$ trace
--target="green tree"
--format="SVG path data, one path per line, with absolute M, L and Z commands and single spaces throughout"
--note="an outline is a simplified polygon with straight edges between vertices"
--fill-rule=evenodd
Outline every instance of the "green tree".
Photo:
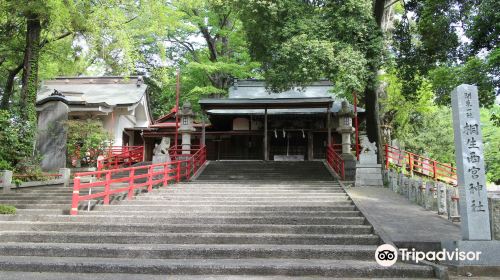
M 163 59 L 163 63 L 158 64 L 154 61 L 146 61 L 145 66 L 149 71 L 150 77 L 146 80 L 150 86 L 153 104 L 162 103 L 162 107 L 154 107 L 155 117 L 164 114 L 174 106 L 175 96 L 175 75 L 179 68 L 181 72 L 181 99 L 190 101 L 196 108 L 198 99 L 203 96 L 222 96 L 226 94 L 233 78 L 243 78 L 258 77 L 257 69 L 261 66 L 252 60 L 249 53 L 245 34 L 239 16 L 239 9 L 227 1 L 215 0 L 202 1 L 196 0 L 177 0 L 158 8 L 155 15 L 161 22 L 165 22 L 165 26 L 159 26 L 157 30 L 152 30 L 150 36 L 154 36 L 155 40 L 146 39 L 148 52 L 144 55 L 150 57 L 155 55 Z M 172 65 L 166 65 L 165 61 L 170 61 Z

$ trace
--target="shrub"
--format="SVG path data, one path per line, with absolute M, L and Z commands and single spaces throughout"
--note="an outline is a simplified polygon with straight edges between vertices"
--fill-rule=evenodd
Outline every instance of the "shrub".
M 1 205 L 0 203 L 0 214 L 15 214 L 16 212 L 16 208 L 14 206 L 6 205 Z
M 69 163 L 74 166 L 92 166 L 96 164 L 97 157 L 102 154 L 106 148 L 110 145 L 111 137 L 107 131 L 103 127 L 102 123 L 98 120 L 70 120 L 66 122 L 67 126 L 67 151 Z

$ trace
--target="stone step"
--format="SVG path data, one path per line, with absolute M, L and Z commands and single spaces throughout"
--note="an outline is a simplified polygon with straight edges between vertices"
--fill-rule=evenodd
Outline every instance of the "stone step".
M 208 197 L 223 195 L 247 195 L 251 194 L 268 195 L 288 195 L 292 194 L 299 195 L 318 195 L 341 194 L 346 192 L 342 189 L 314 190 L 305 189 L 301 190 L 285 189 L 281 190 L 277 190 L 269 189 L 271 190 L 248 189 L 237 189 L 239 192 L 235 193 L 236 188 L 228 189 L 220 189 L 215 192 L 215 190 L 200 189 L 196 189 L 192 188 L 188 189 L 162 188 L 160 189 L 156 189 L 150 194 L 165 194 L 174 195 L 178 194 L 191 195 L 202 195 Z
M 289 201 L 264 201 L 260 202 L 256 201 L 225 201 L 221 202 L 213 201 L 178 201 L 174 200 L 170 201 L 163 200 L 145 199 L 137 200 L 132 200 L 125 203 L 132 205 L 159 205 L 177 207 L 190 206 L 194 205 L 211 206 L 237 206 L 248 207 L 265 206 L 270 207 L 274 206 L 279 207 L 285 206 L 306 207 L 317 207 L 340 206 L 348 206 L 353 205 L 352 200 L 341 200 L 333 201 L 329 200 L 323 201 Z
M 291 205 L 277 206 L 251 205 L 176 205 L 174 206 L 166 202 L 152 205 L 151 203 L 140 201 L 125 201 L 120 204 L 113 205 L 113 208 L 127 210 L 135 210 L 139 209 L 142 211 L 157 211 L 159 207 L 166 211 L 182 211 L 193 212 L 200 211 L 204 212 L 221 211 L 227 211 L 231 212 L 242 211 L 353 211 L 357 208 L 351 203 L 343 203 L 341 204 L 337 203 L 333 206 L 289 206 Z M 106 206 L 100 205 L 99 207 L 108 207 Z
M 326 196 L 310 197 L 219 197 L 215 198 L 197 197 L 192 197 L 188 196 L 182 197 L 172 197 L 167 195 L 165 196 L 139 196 L 134 199 L 137 200 L 146 200 L 148 201 L 152 200 L 163 201 L 174 201 L 178 203 L 182 202 L 186 202 L 190 203 L 195 202 L 217 202 L 221 203 L 228 202 L 236 203 L 259 202 L 263 203 L 268 202 L 311 202 L 332 202 L 330 203 L 350 201 L 350 198 L 346 195 L 331 197 Z
M 132 222 L 128 223 L 112 223 L 100 224 L 85 222 L 52 222 L 0 221 L 0 228 L 4 231 L 53 231 L 76 232 L 147 232 L 152 233 L 156 232 L 163 233 L 180 233 L 184 232 L 195 233 L 272 233 L 295 234 L 372 234 L 372 227 L 368 225 L 286 225 L 264 224 L 156 224 Z
M 401 265 L 397 264 L 388 268 L 379 266 L 375 261 L 343 260 L 338 260 L 334 262 L 330 260 L 315 260 L 289 259 L 285 262 L 281 259 L 264 258 L 260 259 L 232 259 L 194 260 L 188 261 L 184 259 L 143 259 L 139 260 L 135 259 L 110 258 L 75 258 L 21 257 L 6 256 L 0 258 L 0 270 L 9 271 L 64 272 L 71 271 L 75 273 L 129 273 L 138 274 L 142 273 L 170 275 L 176 274 L 211 275 L 275 275 L 298 276 L 353 277 L 428 277 L 434 277 L 433 269 L 427 266 L 407 265 Z
M 351 234 L 282 234 L 258 233 L 162 233 L 108 232 L 64 232 L 42 231 L 34 232 L 12 231 L 0 232 L 0 237 L 3 242 L 55 243 L 91 243 L 98 244 L 102 243 L 125 244 L 285 244 L 308 245 L 378 245 L 380 241 L 378 236 L 370 234 L 355 235 Z
M 311 185 L 335 185 L 339 186 L 340 184 L 339 182 L 331 178 L 329 178 L 325 180 L 311 180 L 307 182 L 306 183 L 306 184 Z M 294 180 L 290 180 L 284 179 L 279 182 L 259 182 L 260 184 L 265 185 L 291 185 L 298 184 L 298 182 Z M 253 184 L 253 182 L 251 181 L 246 181 L 236 182 L 232 181 L 223 183 L 225 182 L 224 177 L 221 177 L 221 181 L 220 179 L 221 184 L 225 184 L 227 185 L 231 184 L 246 185 Z M 207 182 L 195 180 L 187 183 L 186 182 L 180 183 L 183 184 L 209 185 L 213 182 Z M 305 184 L 304 182 L 300 182 L 300 184 Z
M 345 197 L 348 195 L 344 192 L 334 193 L 302 193 L 298 192 L 292 193 L 287 193 L 265 194 L 258 192 L 242 194 L 240 192 L 226 193 L 209 193 L 211 194 L 181 192 L 177 193 L 158 192 L 154 193 L 147 194 L 140 197 L 150 197 L 173 198 L 196 198 L 215 199 L 223 197 L 234 198 L 245 198 L 249 197 L 254 198 L 272 198 L 279 197 L 302 198 L 332 198 Z
M 232 217 L 259 216 L 264 218 L 271 217 L 289 217 L 304 218 L 311 217 L 315 218 L 324 217 L 360 217 L 361 213 L 358 211 L 289 211 L 285 212 L 267 211 L 254 211 L 250 212 L 240 211 L 229 212 L 225 211 L 199 212 L 189 212 L 169 211 L 165 211 L 159 208 L 155 212 L 154 210 L 146 211 L 139 209 L 133 211 L 120 209 L 117 209 L 112 206 L 110 207 L 104 207 L 88 212 L 84 212 L 81 214 L 90 215 L 109 215 L 118 214 L 122 216 L 152 216 L 175 217 L 184 217 L 188 218 L 195 217 L 208 217 L 219 216 Z
M 231 258 L 237 259 L 248 258 L 317 259 L 325 259 L 340 260 L 344 259 L 367 260 L 372 260 L 376 249 L 375 245 L 273 245 L 251 244 L 126 244 L 105 244 L 59 243 L 9 243 L 0 245 L 0 250 L 3 256 L 35 256 L 56 257 L 119 258 L 158 259 L 208 259 Z
M 165 280 L 165 275 L 137 274 L 109 273 L 100 274 L 86 273 L 45 272 L 28 272 L 6 271 L 0 271 L 0 278 L 4 280 L 17 280 L 21 279 L 26 280 L 65 280 L 69 279 L 76 280 L 95 280 L 98 276 L 98 280 Z M 346 278 L 314 276 L 271 276 L 233 275 L 225 275 L 216 274 L 212 275 L 169 275 L 168 280 L 293 280 L 341 280 Z M 420 278 L 416 277 L 411 279 L 417 280 L 430 279 L 428 278 Z M 360 280 L 365 278 L 348 278 L 351 280 Z M 376 280 L 380 280 L 385 278 L 370 278 Z M 400 278 L 391 278 L 394 279 L 402 279 Z
M 288 225 L 365 225 L 365 217 L 336 217 L 306 218 L 282 217 L 265 217 L 255 216 L 237 217 L 233 216 L 227 217 L 217 217 L 213 216 L 208 218 L 207 217 L 191 218 L 173 218 L 153 216 L 140 216 L 96 215 L 81 215 L 77 216 L 59 215 L 0 215 L 0 221 L 34 221 L 59 222 L 70 221 L 103 223 L 111 223 L 115 222 L 124 223 L 133 223 L 139 220 L 144 223 L 149 223 L 188 224 L 265 224 Z

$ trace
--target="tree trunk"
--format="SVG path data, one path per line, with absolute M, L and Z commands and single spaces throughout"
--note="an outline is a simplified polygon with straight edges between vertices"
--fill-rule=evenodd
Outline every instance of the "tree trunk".
M 27 23 L 26 44 L 24 56 L 22 82 L 20 105 L 21 118 L 26 121 L 35 121 L 36 119 L 35 105 L 38 82 L 38 65 L 40 45 L 41 24 L 39 16 L 36 14 L 31 14 L 27 16 Z
M 382 163 L 383 159 L 383 146 L 381 134 L 381 129 L 380 124 L 378 92 L 376 83 L 377 79 L 374 79 L 373 86 L 369 86 L 365 91 L 365 95 L 366 113 L 367 135 L 370 142 L 376 142 L 377 146 L 378 153 L 377 154 L 379 163 Z M 374 17 L 378 27 L 382 30 L 383 17 L 385 8 L 386 0 L 374 0 Z M 371 67 L 375 78 L 378 74 L 378 69 L 375 69 L 375 67 Z
M 23 68 L 24 63 L 20 63 L 17 67 L 13 69 L 8 71 L 8 75 L 6 83 L 4 89 L 4 93 L 1 100 L 0 109 L 8 109 L 9 102 L 12 96 L 14 87 L 14 82 L 15 78 L 17 75 Z

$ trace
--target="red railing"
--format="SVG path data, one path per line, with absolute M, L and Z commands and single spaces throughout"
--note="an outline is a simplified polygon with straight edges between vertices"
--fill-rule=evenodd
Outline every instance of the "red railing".
M 202 147 L 192 154 L 177 155 L 177 160 L 169 162 L 136 167 L 130 167 L 100 171 L 76 173 L 74 179 L 74 183 L 72 199 L 72 204 L 70 214 L 77 215 L 78 211 L 78 206 L 80 202 L 99 198 L 103 198 L 103 204 L 108 205 L 112 195 L 127 192 L 127 199 L 132 199 L 136 189 L 146 188 L 150 192 L 156 186 L 167 186 L 171 181 L 178 182 L 184 179 L 188 180 L 196 173 L 206 160 L 206 147 Z M 81 181 L 82 177 L 89 177 L 94 179 L 84 183 Z M 90 190 L 88 194 L 84 195 L 79 195 L 82 190 Z M 92 193 L 92 188 L 98 191 L 97 193 Z
M 111 146 L 105 153 L 105 158 L 98 160 L 97 166 L 99 171 L 106 169 L 114 169 L 125 166 L 129 166 L 135 163 L 142 162 L 143 158 L 144 146 Z
M 336 149 L 334 145 L 330 145 L 332 146 L 327 147 L 327 162 L 334 171 L 343 179 L 345 179 L 345 174 L 344 161 L 340 155 L 340 154 L 336 152 Z
M 405 168 L 411 174 L 416 174 L 427 177 L 450 184 L 455 185 L 457 184 L 457 178 L 456 169 L 449 164 L 445 164 L 429 158 L 393 147 L 386 144 L 385 147 L 385 168 L 389 169 L 392 165 Z

